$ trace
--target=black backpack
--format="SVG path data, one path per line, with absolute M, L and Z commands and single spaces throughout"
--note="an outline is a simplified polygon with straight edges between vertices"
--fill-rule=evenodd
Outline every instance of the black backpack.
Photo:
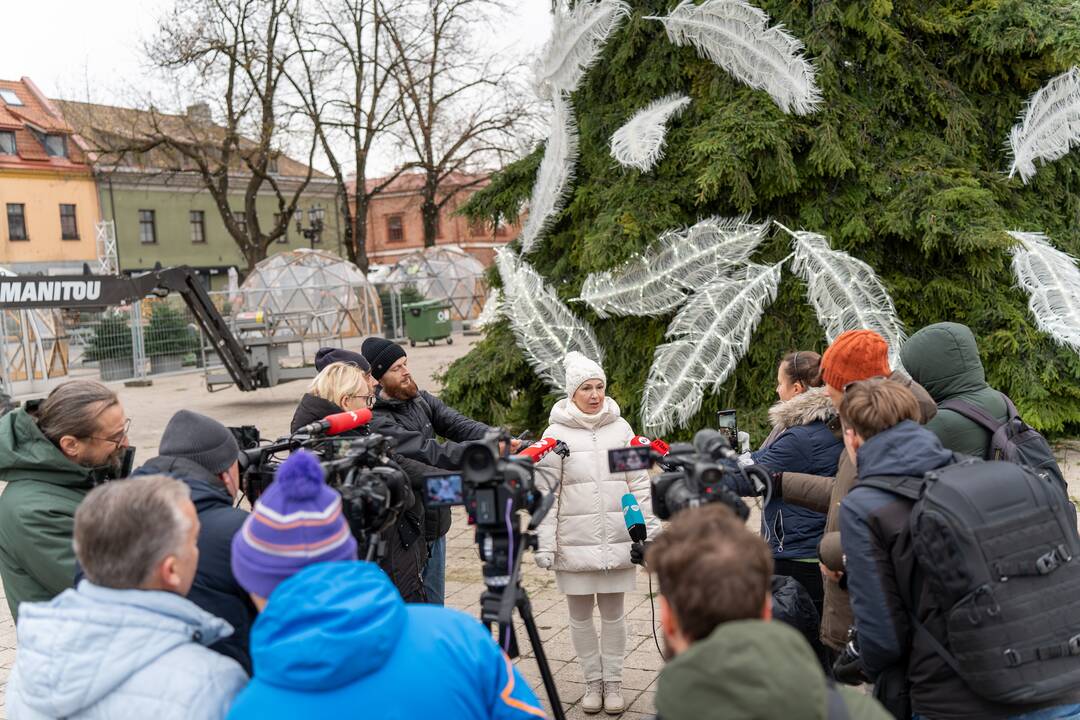
M 1002 460 L 1028 466 L 1039 474 L 1045 474 L 1054 479 L 1067 491 L 1067 485 L 1050 446 L 1042 435 L 1025 423 L 1019 416 L 1015 406 L 1009 398 L 1002 393 L 1007 409 L 1008 419 L 1002 423 L 977 405 L 958 399 L 947 400 L 939 405 L 940 409 L 951 410 L 986 429 L 992 435 L 985 460 Z
M 876 476 L 859 480 L 859 486 L 872 486 L 914 501 L 908 526 L 914 555 L 924 582 L 924 595 L 942 612 L 946 637 L 934 636 L 911 615 L 914 628 L 975 693 L 991 701 L 1010 704 L 1050 701 L 1080 686 L 1080 545 L 1075 507 L 1056 483 L 1023 465 L 969 458 L 928 473 L 923 477 Z

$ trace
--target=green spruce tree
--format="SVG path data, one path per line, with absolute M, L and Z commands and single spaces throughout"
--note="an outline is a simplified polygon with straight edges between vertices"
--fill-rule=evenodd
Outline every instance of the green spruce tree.
M 783 114 L 766 93 L 746 87 L 691 48 L 671 45 L 661 24 L 644 16 L 668 14 L 676 0 L 637 0 L 571 98 L 580 134 L 580 158 L 566 207 L 528 259 L 566 301 L 576 296 L 587 274 L 615 266 L 653 242 L 660 233 L 714 215 L 777 219 L 787 227 L 823 233 L 833 245 L 871 264 L 884 282 L 909 333 L 933 322 L 951 320 L 968 324 L 978 337 L 990 384 L 1012 396 L 1026 420 L 1051 435 L 1080 432 L 1080 357 L 1037 330 L 1010 268 L 1011 230 L 1043 231 L 1060 250 L 1080 255 L 1080 151 L 1042 167 L 1028 186 L 1002 172 L 1010 164 L 1005 141 L 1026 99 L 1052 77 L 1080 62 L 1080 4 L 1069 0 L 762 0 L 756 4 L 805 43 L 824 99 L 817 113 L 804 117 Z M 712 423 L 718 408 L 739 408 L 742 425 L 760 437 L 774 393 L 777 360 L 788 350 L 825 350 L 825 336 L 807 302 L 804 283 L 786 269 L 777 300 L 766 313 L 739 368 L 678 435 L 684 437 Z M 504 319 L 445 375 L 444 399 L 470 415 L 539 433 L 556 396 L 529 369 Z M 598 318 L 581 303 L 570 306 L 591 324 L 605 349 L 610 392 L 636 428 L 643 385 L 670 318 Z M 636 110 L 671 92 L 687 92 L 694 102 L 669 126 L 665 156 L 649 174 L 623 168 L 610 157 L 609 138 Z M 473 220 L 514 218 L 528 197 L 543 151 L 539 149 L 504 170 L 464 208 Z M 754 255 L 758 262 L 777 262 L 790 252 L 790 236 L 779 231 Z

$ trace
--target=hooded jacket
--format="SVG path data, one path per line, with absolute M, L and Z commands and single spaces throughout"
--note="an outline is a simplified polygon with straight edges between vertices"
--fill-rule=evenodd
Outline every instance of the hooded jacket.
M 555 503 L 538 528 L 538 552 L 555 552 L 554 569 L 559 571 L 588 572 L 633 568 L 630 558 L 631 541 L 626 528 L 621 502 L 623 495 L 632 492 L 645 518 L 649 538 L 660 532 L 660 524 L 653 514 L 650 498 L 650 479 L 647 471 L 610 473 L 608 462 L 608 450 L 628 447 L 635 433 L 622 417 L 618 404 L 607 396 L 600 411 L 593 415 L 584 414 L 567 398 L 558 401 L 550 411 L 549 426 L 541 436 L 557 438 L 567 444 L 571 454 L 565 459 L 551 452 L 538 464 L 555 472 L 537 472 L 537 484 L 547 492 L 553 489 L 553 480 L 562 476 Z
M 830 713 L 827 681 L 811 648 L 799 633 L 782 623 L 756 620 L 721 623 L 707 638 L 697 641 L 667 664 L 660 673 L 655 700 L 658 720 L 707 720 L 713 718 L 728 720 L 826 720 L 837 716 Z M 874 699 L 852 688 L 836 687 L 850 720 L 889 720 L 890 716 Z
M 252 631 L 255 677 L 235 701 L 229 719 L 370 717 L 385 720 L 410 720 L 418 718 L 453 718 L 457 720 L 534 720 L 545 715 L 531 689 L 481 624 L 463 613 L 436 605 L 405 605 L 385 574 L 375 565 L 360 561 L 315 563 L 277 586 Z
M 422 572 L 427 559 L 427 550 L 424 534 L 424 474 L 429 473 L 439 473 L 437 469 L 395 453 L 391 457 L 407 475 L 414 493 L 414 504 L 399 516 L 396 525 L 383 533 L 383 537 L 387 542 L 387 554 L 379 564 L 388 574 L 406 602 L 425 602 L 426 596 L 423 585 Z M 341 407 L 332 402 L 311 394 L 305 394 L 295 412 L 291 424 L 292 431 L 332 414 L 343 412 Z M 351 431 L 347 435 L 358 435 L 360 431 Z
M 204 647 L 232 632 L 227 622 L 205 612 L 181 596 L 162 591 L 118 590 L 97 586 L 85 580 L 49 602 L 25 604 L 18 625 L 18 652 L 6 694 L 6 710 L 12 720 L 150 718 L 154 720 L 223 719 L 235 694 L 248 682 L 246 672 L 233 660 Z
M 466 417 L 426 391 L 421 391 L 412 400 L 398 400 L 385 396 L 380 386 L 373 410 L 373 417 L 369 426 L 372 431 L 393 438 L 397 452 L 410 459 L 445 470 L 460 470 L 462 454 L 470 441 L 482 439 L 493 428 Z M 425 508 L 425 534 L 429 543 L 445 535 L 450 527 L 450 509 L 446 507 Z M 437 436 L 446 439 L 442 442 L 436 440 Z
M 823 476 L 834 476 L 843 445 L 826 424 L 836 416 L 836 410 L 824 388 L 812 388 L 787 401 L 778 403 L 768 411 L 774 429 L 765 445 L 752 455 L 754 462 L 765 466 L 772 472 L 795 472 Z M 765 507 L 762 516 L 762 534 L 767 540 L 776 558 L 783 559 L 816 558 L 818 545 L 825 528 L 826 517 L 824 513 L 787 503 L 781 498 L 774 496 Z
M 231 568 L 231 540 L 249 514 L 236 508 L 220 480 L 199 464 L 185 458 L 159 456 L 148 461 L 132 473 L 132 477 L 161 474 L 178 479 L 189 487 L 200 525 L 197 541 L 199 556 L 195 580 L 186 598 L 202 609 L 228 622 L 235 632 L 210 645 L 211 649 L 236 660 L 249 675 L 252 667 L 247 644 L 250 628 L 258 613 L 249 595 L 234 578 Z
M 11 614 L 17 621 L 19 604 L 25 601 L 47 601 L 71 586 L 75 573 L 75 559 L 72 543 L 75 509 L 92 487 L 91 469 L 79 465 L 68 458 L 40 432 L 33 418 L 22 408 L 0 417 L 0 482 L 8 483 L 0 498 L 0 574 Z
M 906 341 L 900 351 L 903 364 L 914 380 L 922 385 L 938 405 L 948 400 L 961 400 L 977 406 L 1002 422 L 1007 419 L 1007 406 L 1001 393 L 993 389 L 986 383 L 985 374 L 974 335 L 968 327 L 955 323 L 938 323 L 919 330 Z M 986 458 L 992 434 L 976 423 L 949 409 L 940 409 L 934 418 L 925 423 L 927 428 L 935 433 L 947 449 L 963 454 L 981 458 Z

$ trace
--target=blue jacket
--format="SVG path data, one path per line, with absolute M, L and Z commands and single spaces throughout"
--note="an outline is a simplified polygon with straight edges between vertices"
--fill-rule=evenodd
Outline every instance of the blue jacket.
M 97 586 L 84 579 L 77 589 L 68 589 L 49 602 L 22 604 L 18 624 L 18 651 L 6 694 L 7 716 L 17 720 L 147 718 L 154 720 L 218 719 L 226 716 L 232 699 L 248 680 L 239 663 L 204 647 L 231 633 L 228 623 L 205 612 L 181 596 L 161 591 L 118 590 Z
M 754 462 L 765 466 L 772 472 L 793 472 L 830 477 L 835 476 L 843 442 L 833 434 L 826 423 L 836 413 L 824 389 L 814 388 L 786 402 L 779 403 L 770 410 L 770 418 L 774 423 L 774 431 L 761 449 L 751 454 Z M 817 547 L 825 528 L 826 515 L 773 498 L 765 507 L 762 516 L 762 532 L 777 559 L 817 558 Z
M 478 621 L 458 611 L 433 605 L 405 604 L 384 572 L 374 564 L 363 562 L 333 562 L 314 564 L 277 586 L 251 631 L 251 649 L 255 672 L 253 680 L 235 701 L 229 719 L 370 717 L 382 720 L 436 718 L 451 720 L 519 720 L 546 717 L 531 689 Z

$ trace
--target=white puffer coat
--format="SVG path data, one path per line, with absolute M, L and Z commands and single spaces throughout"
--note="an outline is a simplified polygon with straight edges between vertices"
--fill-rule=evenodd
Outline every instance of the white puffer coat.
M 560 400 L 551 410 L 548 427 L 543 436 L 561 440 L 569 446 L 570 456 L 565 460 L 552 452 L 539 463 L 549 470 L 537 472 L 537 481 L 546 491 L 550 491 L 561 470 L 562 480 L 555 504 L 538 529 L 539 552 L 555 552 L 554 569 L 561 572 L 584 573 L 630 570 L 631 585 L 633 581 L 633 566 L 630 560 L 630 540 L 623 517 L 621 499 L 628 491 L 634 494 L 645 517 L 650 539 L 660 532 L 660 523 L 652 514 L 649 474 L 644 471 L 633 473 L 611 473 L 608 469 L 608 450 L 628 447 L 634 434 L 615 401 L 609 397 L 596 415 L 586 415 L 568 399 Z M 606 592 L 615 590 L 596 589 L 592 592 Z

